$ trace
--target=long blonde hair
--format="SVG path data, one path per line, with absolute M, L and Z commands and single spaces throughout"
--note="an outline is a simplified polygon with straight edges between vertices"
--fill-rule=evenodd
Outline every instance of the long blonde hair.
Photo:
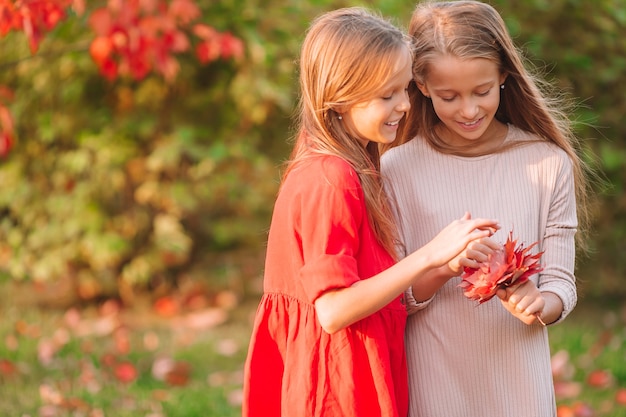
M 593 175 L 580 156 L 579 140 L 573 132 L 573 125 L 567 114 L 573 104 L 558 92 L 545 80 L 540 77 L 513 42 L 504 22 L 500 15 L 491 5 L 477 1 L 467 0 L 442 2 L 430 1 L 418 4 L 412 15 L 409 30 L 414 42 L 413 76 L 416 83 L 423 84 L 429 72 L 431 62 L 446 54 L 463 59 L 484 58 L 497 64 L 501 72 L 507 75 L 496 118 L 504 123 L 509 123 L 534 134 L 542 140 L 554 143 L 566 152 L 572 161 L 576 192 L 579 229 L 577 236 L 578 248 L 586 249 L 585 235 L 590 223 L 589 197 L 590 193 L 590 179 Z M 435 127 L 440 121 L 430 100 L 421 93 L 415 85 L 410 85 L 409 92 L 411 107 L 411 116 L 399 134 L 399 139 L 391 146 L 396 146 L 418 136 L 425 138 L 433 147 L 441 152 L 448 153 L 456 152 L 437 136 Z
M 380 175 L 380 163 L 378 145 L 370 142 L 365 148 L 356 136 L 346 129 L 339 116 L 353 105 L 374 98 L 393 74 L 394 65 L 404 48 L 410 48 L 408 37 L 394 25 L 372 12 L 359 7 L 336 10 L 322 15 L 313 21 L 303 42 L 300 58 L 300 96 L 297 120 L 297 132 L 295 144 L 283 176 L 283 180 L 297 164 L 306 159 L 320 154 L 337 156 L 347 161 L 357 172 L 363 189 L 369 221 L 380 244 L 394 257 L 397 240 L 397 230 L 391 214 L 389 201 L 384 192 Z

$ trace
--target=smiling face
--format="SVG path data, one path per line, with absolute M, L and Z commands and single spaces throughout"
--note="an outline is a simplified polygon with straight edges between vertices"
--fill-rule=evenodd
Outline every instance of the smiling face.
M 348 131 L 360 139 L 364 147 L 369 141 L 383 144 L 392 143 L 396 138 L 399 123 L 410 107 L 407 92 L 408 85 L 412 78 L 411 70 L 412 58 L 408 48 L 402 48 L 392 74 L 388 80 L 372 99 L 354 104 L 341 115 Z
M 435 112 L 442 123 L 438 125 L 438 134 L 448 145 L 466 147 L 471 144 L 476 150 L 489 149 L 501 143 L 506 134 L 506 126 L 494 118 L 499 105 L 501 92 L 500 85 L 504 83 L 506 75 L 500 73 L 498 66 L 492 61 L 483 58 L 463 59 L 448 55 L 444 55 L 432 61 L 429 66 L 427 76 L 423 84 L 418 84 L 420 91 L 426 96 L 431 98 Z

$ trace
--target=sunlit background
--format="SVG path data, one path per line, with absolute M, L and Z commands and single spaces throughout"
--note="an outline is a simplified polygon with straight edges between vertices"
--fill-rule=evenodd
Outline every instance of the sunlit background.
M 366 5 L 405 28 L 415 3 L 407 1 L 165 0 L 44 0 L 37 2 L 0 0 L 0 381 L 0 414 L 10 416 L 151 416 L 240 416 L 242 373 L 253 313 L 260 295 L 265 239 L 282 164 L 289 151 L 297 89 L 296 65 L 300 43 L 311 19 L 321 12 L 347 5 Z M 596 187 L 591 253 L 578 259 L 579 298 L 579 306 L 565 322 L 550 329 L 559 417 L 626 416 L 626 195 L 623 190 L 626 179 L 626 94 L 626 2 L 622 0 L 491 0 L 503 16 L 518 46 L 533 64 L 579 105 L 573 114 L 585 159 L 604 179 Z

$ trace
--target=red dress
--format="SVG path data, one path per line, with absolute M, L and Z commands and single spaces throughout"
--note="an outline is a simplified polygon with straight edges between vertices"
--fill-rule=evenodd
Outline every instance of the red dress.
M 264 293 L 257 311 L 245 367 L 243 417 L 335 417 L 365 416 L 406 417 L 408 405 L 408 387 L 404 340 L 406 313 L 400 297 L 376 313 L 332 335 L 325 332 L 317 321 L 313 301 L 328 289 L 348 287 L 359 280 L 373 276 L 392 265 L 394 260 L 377 242 L 368 221 L 363 193 L 357 174 L 345 160 L 330 156 L 318 156 L 302 164 L 291 172 L 281 187 L 274 210 L 268 241 L 264 280 Z

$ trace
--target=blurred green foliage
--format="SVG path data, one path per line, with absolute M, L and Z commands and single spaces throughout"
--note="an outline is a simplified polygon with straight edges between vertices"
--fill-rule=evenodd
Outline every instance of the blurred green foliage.
M 622 0 L 602 0 L 591 2 L 580 0 L 565 0 L 547 1 L 543 0 L 515 1 L 497 0 L 492 3 L 502 13 L 517 43 L 535 65 L 546 73 L 548 79 L 553 81 L 580 104 L 572 117 L 577 123 L 577 132 L 583 141 L 583 153 L 604 181 L 596 185 L 595 220 L 590 243 L 592 255 L 580 259 L 578 270 L 579 287 L 583 295 L 625 297 L 626 289 L 622 284 L 622 278 L 626 272 L 626 261 L 622 255 L 626 250 L 626 126 L 622 121 L 626 107 L 626 97 L 620 89 L 626 81 L 626 39 L 623 35 L 626 28 L 626 3 Z
M 0 83 L 16 91 L 10 108 L 15 118 L 18 141 L 10 156 L 0 162 L 0 267 L 16 279 L 49 280 L 70 279 L 83 299 L 153 289 L 163 282 L 173 285 L 183 275 L 193 273 L 212 284 L 211 271 L 227 252 L 243 249 L 262 252 L 282 163 L 288 153 L 292 132 L 291 118 L 297 96 L 297 60 L 300 43 L 311 19 L 325 10 L 357 4 L 377 9 L 401 26 L 407 26 L 414 3 L 388 0 L 368 1 L 225 0 L 218 2 L 200 2 L 205 22 L 221 31 L 230 31 L 245 42 L 245 59 L 238 61 L 217 61 L 203 67 L 190 57 L 181 57 L 181 72 L 172 84 L 154 75 L 140 82 L 125 80 L 109 82 L 100 76 L 87 51 L 90 36 L 83 17 L 70 17 L 45 38 L 37 55 L 31 57 L 23 34 L 13 32 L 1 40 Z M 626 98 L 620 91 L 626 76 L 626 4 L 621 0 L 492 1 L 501 12 L 517 42 L 533 61 L 583 104 L 575 116 L 590 159 L 610 181 L 598 189 L 597 221 L 593 243 L 595 254 L 581 264 L 583 288 L 593 294 L 626 294 L 620 283 L 626 264 L 621 255 L 626 248 L 626 205 L 625 184 L 626 126 L 620 121 L 626 109 Z

